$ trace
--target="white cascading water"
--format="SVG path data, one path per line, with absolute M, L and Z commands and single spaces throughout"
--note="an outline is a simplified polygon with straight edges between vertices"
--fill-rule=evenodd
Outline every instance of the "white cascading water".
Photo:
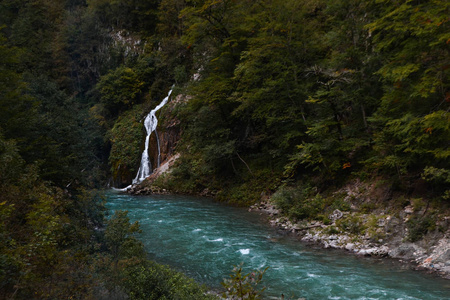
M 149 143 L 150 137 L 152 132 L 157 130 L 156 129 L 158 121 L 156 117 L 156 112 L 165 105 L 168 101 L 173 89 L 173 86 L 168 94 L 162 101 L 159 105 L 149 112 L 145 119 L 144 124 L 147 134 L 145 142 L 145 148 L 142 154 L 140 166 L 137 174 L 135 179 L 133 180 L 133 184 L 137 184 L 141 182 L 150 175 L 152 174 L 152 169 L 151 164 L 148 153 Z M 157 168 L 160 164 L 160 150 L 159 139 L 156 134 L 157 141 L 158 153 Z

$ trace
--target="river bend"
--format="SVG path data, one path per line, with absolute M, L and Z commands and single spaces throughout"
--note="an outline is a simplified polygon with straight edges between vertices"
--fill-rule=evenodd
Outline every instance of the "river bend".
M 315 249 L 305 245 L 291 237 L 282 236 L 269 226 L 258 213 L 249 213 L 244 209 L 231 207 L 215 202 L 210 199 L 176 195 L 139 197 L 109 192 L 107 205 L 109 210 L 128 210 L 130 219 L 139 222 L 143 231 L 141 238 L 151 258 L 160 263 L 167 264 L 212 287 L 219 289 L 221 281 L 230 274 L 232 267 L 243 262 L 245 271 L 270 267 L 264 276 L 264 281 L 267 288 L 265 295 L 268 299 L 284 294 L 286 298 L 303 297 L 307 299 L 450 299 L 450 281 L 412 270 L 390 259 L 370 259 L 358 257 L 337 250 Z

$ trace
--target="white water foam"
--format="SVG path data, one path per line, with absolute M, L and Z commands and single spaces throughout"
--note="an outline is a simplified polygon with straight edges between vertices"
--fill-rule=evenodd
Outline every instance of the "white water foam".
M 123 188 L 119 189 L 121 188 L 116 188 L 112 187 L 112 189 L 116 191 L 120 191 L 125 192 L 133 186 L 131 185 L 126 186 L 128 187 Z
M 248 255 L 250 253 L 250 249 L 240 249 L 239 252 L 243 255 Z

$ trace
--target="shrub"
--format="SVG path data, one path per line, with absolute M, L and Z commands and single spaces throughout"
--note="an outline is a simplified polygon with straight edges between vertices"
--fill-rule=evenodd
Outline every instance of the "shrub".
M 292 208 L 290 212 L 289 216 L 296 219 L 311 219 L 318 218 L 320 214 L 324 211 L 325 207 L 324 198 L 319 194 L 312 198 L 305 198 Z
M 336 221 L 336 225 L 344 231 L 354 234 L 362 234 L 366 228 L 361 218 L 355 215 L 351 215 L 347 217 Z
M 419 217 L 421 216 L 415 215 L 414 215 L 406 222 L 409 233 L 407 239 L 407 240 L 413 242 L 420 240 L 424 235 L 430 231 L 434 230 L 436 226 L 434 217 L 430 215 Z
M 224 298 L 229 299 L 233 299 L 240 300 L 247 299 L 251 300 L 262 299 L 261 295 L 265 288 L 266 287 L 260 288 L 257 286 L 262 282 L 262 278 L 268 267 L 261 271 L 253 271 L 247 274 L 243 274 L 242 265 L 241 263 L 240 265 L 233 268 L 233 272 L 230 276 L 230 279 L 225 279 L 222 284 L 226 290 L 223 295 Z
M 206 294 L 206 288 L 200 285 L 192 279 L 179 272 L 173 270 L 168 267 L 146 260 L 144 261 L 136 261 L 125 267 L 122 273 L 122 286 L 125 292 L 131 300 L 138 299 L 156 300 L 163 299 L 183 299 L 202 300 L 217 299 L 215 296 Z
M 276 205 L 282 211 L 287 214 L 290 210 L 290 209 L 296 205 L 301 195 L 298 189 L 290 188 L 285 186 L 281 186 L 277 191 L 271 198 L 272 200 Z
M 326 233 L 331 235 L 332 234 L 338 234 L 340 233 L 339 229 L 333 226 L 328 226 L 330 227 L 327 227 L 325 231 Z
M 325 215 L 319 215 L 319 219 L 326 225 L 328 225 L 332 224 L 332 221 Z
M 329 207 L 330 209 L 328 210 L 333 211 L 336 209 L 340 210 L 341 211 L 350 211 L 350 204 L 344 201 L 344 199 L 340 198 L 336 198 L 338 199 L 332 199 L 332 202 L 330 206 Z
M 281 211 L 290 218 L 297 219 L 313 219 L 318 217 L 323 212 L 326 205 L 323 197 L 318 194 L 312 197 L 314 190 L 308 186 L 304 187 L 294 188 L 283 186 L 272 196 L 272 200 Z
M 367 230 L 367 232 L 373 241 L 378 241 L 385 238 L 385 234 L 383 230 L 378 226 L 378 222 L 380 218 L 377 216 L 373 215 L 369 217 L 369 219 L 366 224 Z
M 366 214 L 371 212 L 376 209 L 376 204 L 372 202 L 365 202 L 367 203 L 363 203 L 360 207 L 360 210 L 361 212 Z

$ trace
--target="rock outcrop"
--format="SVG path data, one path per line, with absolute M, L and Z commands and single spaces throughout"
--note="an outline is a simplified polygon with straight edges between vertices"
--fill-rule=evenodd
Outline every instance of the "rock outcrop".
M 141 183 L 138 185 L 134 185 L 127 189 L 127 192 L 134 195 L 140 195 L 161 194 L 169 194 L 168 190 L 154 186 L 153 183 L 160 175 L 166 174 L 170 172 L 171 168 L 175 162 L 179 158 L 179 154 L 175 154 L 161 164 L 159 168 L 155 169 L 152 174 L 148 177 Z

